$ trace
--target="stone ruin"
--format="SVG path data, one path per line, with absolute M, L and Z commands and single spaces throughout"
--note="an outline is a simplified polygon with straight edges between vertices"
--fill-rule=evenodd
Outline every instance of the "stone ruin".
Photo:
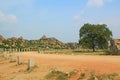
M 111 40 L 110 41 L 110 50 L 111 54 L 116 55 L 120 55 L 120 39 L 113 39 Z
M 22 56 L 18 56 L 17 59 L 18 57 L 18 65 L 22 64 Z
M 9 59 L 9 55 L 10 56 L 8 52 L 4 52 L 3 55 L 3 56 L 5 59 Z
M 27 70 L 30 71 L 35 67 L 35 63 L 34 59 L 30 58 L 28 61 L 28 66 Z

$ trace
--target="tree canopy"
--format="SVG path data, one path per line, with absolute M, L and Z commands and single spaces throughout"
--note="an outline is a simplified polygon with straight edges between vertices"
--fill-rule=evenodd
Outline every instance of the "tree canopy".
M 80 29 L 79 34 L 80 38 L 79 43 L 83 48 L 86 48 L 93 49 L 94 52 L 96 48 L 101 49 L 107 49 L 108 47 L 108 42 L 112 37 L 112 33 L 109 29 L 106 24 L 98 24 L 94 25 L 96 24 L 92 24 L 86 23 L 88 24 L 84 24 Z

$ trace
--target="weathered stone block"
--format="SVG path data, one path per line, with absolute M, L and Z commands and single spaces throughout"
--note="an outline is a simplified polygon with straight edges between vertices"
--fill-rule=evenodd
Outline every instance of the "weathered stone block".
M 3 55 L 4 58 L 7 59 L 9 58 L 9 54 L 6 52 L 4 52 Z
M 22 64 L 22 56 L 18 56 L 18 65 Z
M 30 58 L 28 61 L 28 70 L 31 70 L 34 66 L 35 68 L 35 63 L 34 59 Z

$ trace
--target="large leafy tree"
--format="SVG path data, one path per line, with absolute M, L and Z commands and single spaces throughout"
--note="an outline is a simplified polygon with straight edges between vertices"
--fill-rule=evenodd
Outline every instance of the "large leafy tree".
M 94 52 L 96 48 L 103 49 L 109 48 L 108 47 L 108 42 L 111 38 L 112 37 L 112 33 L 107 26 L 108 25 L 103 24 L 99 24 L 95 25 L 96 24 L 92 24 L 86 23 L 88 24 L 84 24 L 81 28 L 79 32 L 80 40 L 79 39 L 79 44 L 84 48 L 94 49 L 93 50 Z

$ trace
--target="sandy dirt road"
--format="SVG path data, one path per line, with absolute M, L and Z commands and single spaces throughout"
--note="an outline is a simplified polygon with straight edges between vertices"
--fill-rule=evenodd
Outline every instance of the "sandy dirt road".
M 75 70 L 84 71 L 86 70 L 91 71 L 95 71 L 97 73 L 116 73 L 120 74 L 120 56 L 106 56 L 90 55 L 64 55 L 48 54 L 39 54 L 35 52 L 26 52 L 22 53 L 17 53 L 11 54 L 17 57 L 19 55 L 21 55 L 23 58 L 23 64 L 21 65 L 17 65 L 17 62 L 11 63 L 9 62 L 9 58 L 8 60 L 0 59 L 0 80 L 39 80 L 43 78 L 51 69 L 58 69 L 67 72 L 71 71 L 75 69 Z M 26 73 L 28 59 L 30 58 L 33 58 L 37 67 L 30 73 Z

